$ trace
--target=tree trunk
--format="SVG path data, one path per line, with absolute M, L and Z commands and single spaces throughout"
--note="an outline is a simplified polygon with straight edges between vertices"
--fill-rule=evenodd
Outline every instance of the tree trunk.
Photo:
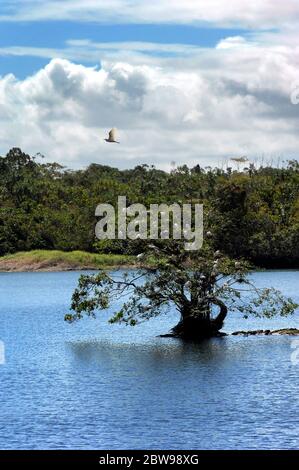
M 182 312 L 182 316 L 180 321 L 172 330 L 171 336 L 179 337 L 185 339 L 194 339 L 192 340 L 208 338 L 223 335 L 220 331 L 223 326 L 227 313 L 227 307 L 220 299 L 213 299 L 213 303 L 219 307 L 220 311 L 216 318 L 211 318 L 208 312 L 200 312 L 196 313 L 191 311 L 186 311 Z

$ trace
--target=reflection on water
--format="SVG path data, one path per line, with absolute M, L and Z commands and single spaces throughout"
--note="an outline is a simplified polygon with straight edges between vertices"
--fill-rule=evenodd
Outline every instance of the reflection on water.
M 106 364 L 110 369 L 117 368 L 125 363 L 133 365 L 134 369 L 140 369 L 144 375 L 144 367 L 147 371 L 161 367 L 170 367 L 178 370 L 181 366 L 185 367 L 186 363 L 192 362 L 194 366 L 199 365 L 199 357 L 201 368 L 204 364 L 219 363 L 225 362 L 227 349 L 227 338 L 215 338 L 215 339 L 203 341 L 201 343 L 189 342 L 184 342 L 178 339 L 166 339 L 153 340 L 153 344 L 130 344 L 118 343 L 114 344 L 107 341 L 79 341 L 66 343 L 73 357 L 73 364 L 77 367 L 86 367 Z
M 108 312 L 99 321 L 87 320 L 75 325 L 66 325 L 63 320 L 78 273 L 0 274 L 0 339 L 5 343 L 6 363 L 0 366 L 1 383 L 0 388 L 0 447 L 34 449 L 145 448 L 178 449 L 297 448 L 299 367 L 291 364 L 291 337 L 230 337 L 218 338 L 198 344 L 167 338 L 158 338 L 158 334 L 167 332 L 177 319 L 175 312 L 134 328 L 107 324 Z M 278 286 L 298 301 L 298 271 L 255 273 L 256 283 Z M 299 326 L 297 313 L 292 319 L 260 320 L 245 321 L 236 316 L 227 320 L 226 330 Z

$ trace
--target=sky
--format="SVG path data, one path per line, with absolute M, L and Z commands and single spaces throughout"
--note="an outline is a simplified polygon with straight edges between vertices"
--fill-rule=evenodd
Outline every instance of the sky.
M 299 0 L 229 0 L 153 0 L 149 1 L 121 0 L 50 1 L 46 0 L 2 0 L 0 4 L 0 155 L 5 155 L 11 147 L 18 147 L 33 155 L 41 152 L 47 161 L 56 161 L 69 168 L 83 168 L 94 162 L 126 169 L 144 163 L 168 170 L 175 165 L 227 166 L 234 157 L 247 156 L 251 162 L 269 161 L 275 163 L 299 158 L 299 103 L 299 57 Z M 121 145 L 108 144 L 103 140 L 111 127 L 116 127 Z

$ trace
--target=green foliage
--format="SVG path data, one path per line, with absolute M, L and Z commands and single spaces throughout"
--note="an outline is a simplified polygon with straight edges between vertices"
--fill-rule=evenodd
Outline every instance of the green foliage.
M 57 250 L 34 250 L 26 252 L 20 252 L 3 256 L 0 260 L 0 267 L 3 268 L 13 265 L 22 270 L 23 267 L 28 268 L 50 269 L 56 266 L 61 267 L 65 267 L 65 269 L 100 269 L 117 267 L 125 265 L 133 265 L 135 260 L 134 258 L 123 255 L 90 253 L 81 251 L 65 252 Z
M 16 148 L 0 159 L 0 255 L 38 249 L 70 251 L 79 250 L 112 254 L 136 255 L 144 250 L 144 241 L 107 241 L 95 242 L 94 234 L 95 218 L 94 214 L 96 206 L 102 202 L 116 204 L 118 195 L 126 195 L 128 204 L 139 202 L 148 206 L 152 203 L 204 203 L 206 229 L 213 233 L 213 246 L 232 258 L 246 258 L 256 265 L 267 267 L 299 267 L 299 163 L 293 160 L 284 168 L 255 168 L 252 164 L 242 172 L 207 168 L 203 169 L 198 165 L 190 169 L 186 166 L 180 167 L 170 173 L 166 173 L 151 166 L 140 165 L 130 170 L 120 170 L 103 165 L 93 164 L 84 170 L 70 171 L 55 163 L 46 165 L 39 157 L 33 158 Z
M 168 241 L 168 242 L 147 246 L 142 262 L 148 266 L 123 277 L 117 278 L 104 272 L 91 276 L 81 276 L 77 288 L 73 294 L 71 308 L 73 312 L 66 315 L 65 320 L 71 323 L 80 319 L 85 315 L 95 317 L 97 312 L 109 308 L 111 302 L 125 298 L 122 307 L 116 311 L 110 320 L 110 323 L 123 323 L 133 326 L 165 312 L 170 305 L 174 306 L 181 315 L 182 320 L 190 319 L 190 317 L 203 318 L 208 322 L 213 323 L 213 306 L 219 307 L 225 314 L 219 324 L 221 329 L 227 310 L 231 313 L 235 311 L 241 312 L 245 318 L 249 315 L 271 318 L 276 315 L 285 316 L 293 313 L 298 306 L 290 299 L 284 298 L 280 292 L 274 289 L 255 287 L 248 274 L 249 267 L 246 262 L 234 261 L 226 257 L 218 251 L 214 252 L 209 245 L 200 251 L 186 252 L 181 241 Z M 155 266 L 150 267 L 147 262 L 148 257 L 152 257 L 152 251 L 155 251 Z
M 86 170 L 70 171 L 55 163 L 49 165 L 14 148 L 0 160 L 0 256 L 33 250 L 35 258 L 42 260 L 48 257 L 50 249 L 53 264 L 67 255 L 71 262 L 111 266 L 112 258 L 117 265 L 130 258 L 117 257 L 144 253 L 139 272 L 118 280 L 102 272 L 94 276 L 82 276 L 73 297 L 72 312 L 65 317 L 69 321 L 79 320 L 84 315 L 94 316 L 96 312 L 108 308 L 110 301 L 127 296 L 122 308 L 112 317 L 111 322 L 124 322 L 131 325 L 160 314 L 172 303 L 183 316 L 212 316 L 213 306 L 222 308 L 224 304 L 232 311 L 237 310 L 245 316 L 251 315 L 271 317 L 277 314 L 284 316 L 293 312 L 296 306 L 290 299 L 285 299 L 274 289 L 258 289 L 251 283 L 245 259 L 256 265 L 268 267 L 299 267 L 299 163 L 291 160 L 285 168 L 255 168 L 252 164 L 242 172 L 207 168 L 182 166 L 169 173 L 142 164 L 131 170 L 120 170 L 102 165 L 92 164 Z M 152 203 L 204 203 L 205 231 L 211 233 L 208 245 L 198 252 L 186 253 L 179 242 L 158 242 L 153 250 L 146 241 L 94 241 L 95 209 L 99 203 L 117 203 L 118 195 L 126 195 L 128 204 L 141 203 L 148 207 Z M 29 256 L 23 253 L 14 256 Z M 238 259 L 237 264 L 231 259 Z

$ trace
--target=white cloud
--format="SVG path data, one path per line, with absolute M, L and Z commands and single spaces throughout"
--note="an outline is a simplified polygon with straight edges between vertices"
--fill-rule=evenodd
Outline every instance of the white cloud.
M 233 48 L 247 47 L 251 47 L 256 44 L 251 41 L 249 41 L 245 38 L 241 36 L 236 36 L 232 37 L 228 37 L 222 40 L 217 44 L 216 48 L 219 49 L 229 49 L 235 47 Z
M 4 0 L 3 4 L 4 12 L 0 17 L 3 20 L 29 20 L 33 21 L 46 20 L 70 20 L 108 22 L 113 23 L 124 22 L 147 23 L 177 23 L 194 24 L 202 22 L 210 22 L 221 26 L 238 25 L 251 28 L 270 27 L 281 27 L 298 22 L 299 14 L 299 7 L 298 0 L 286 0 L 282 2 L 275 0 L 216 0 L 151 0 L 150 2 L 137 0 L 78 0 Z
M 159 56 L 163 53 L 164 61 L 168 58 L 179 57 L 192 57 L 199 52 L 200 48 L 194 45 L 178 44 L 166 44 L 147 42 L 107 42 L 97 43 L 87 39 L 81 40 L 67 40 L 62 48 L 52 48 L 28 46 L 0 46 L 0 56 L 8 56 L 39 57 L 45 59 L 61 58 L 73 61 L 93 63 L 96 67 L 103 61 L 116 62 L 120 61 L 138 65 L 139 63 L 148 64 L 156 64 Z
M 42 152 L 50 160 L 55 160 L 74 168 L 95 162 L 124 167 L 128 167 L 143 162 L 169 169 L 173 159 L 179 164 L 215 165 L 232 155 L 246 154 L 252 159 L 263 154 L 288 158 L 298 157 L 299 139 L 298 135 L 299 107 L 290 103 L 291 86 L 298 78 L 299 49 L 291 45 L 257 45 L 254 40 L 249 47 L 247 42 L 238 37 L 225 40 L 228 46 L 209 49 L 186 48 L 187 55 L 183 54 L 184 46 L 163 46 L 165 50 L 177 47 L 176 56 L 168 58 L 146 57 L 145 52 L 159 46 L 151 44 L 119 44 L 118 49 L 111 58 L 112 44 L 103 50 L 102 46 L 88 42 L 88 49 L 104 57 L 101 69 L 89 68 L 64 59 L 53 59 L 44 69 L 24 80 L 17 80 L 12 74 L 0 79 L 0 127 L 1 151 L 3 155 L 11 146 L 19 146 L 29 153 Z M 113 125 L 119 129 L 120 146 L 106 144 L 103 139 Z M 85 51 L 86 42 L 70 41 L 66 55 L 76 51 L 79 55 Z M 56 52 L 42 50 L 44 54 Z
M 282 4 L 276 0 L 153 0 L 149 2 L 133 0 L 59 0 L 3 0 L 1 21 L 69 20 L 106 22 L 159 23 L 209 24 L 216 27 L 223 26 L 253 28 L 252 34 L 224 38 L 214 49 L 181 44 L 159 44 L 147 42 L 117 42 L 97 43 L 90 40 L 70 40 L 60 49 L 20 46 L 0 47 L 0 56 L 35 56 L 49 59 L 49 65 L 25 80 L 18 80 L 12 75 L 0 78 L 0 150 L 3 155 L 11 146 L 19 146 L 31 153 L 42 152 L 51 160 L 55 160 L 72 167 L 96 162 L 127 167 L 143 162 L 155 164 L 168 169 L 173 159 L 178 163 L 213 165 L 232 155 L 246 154 L 252 159 L 263 154 L 290 158 L 299 157 L 298 134 L 299 106 L 292 105 L 290 99 L 292 84 L 298 82 L 299 58 L 298 34 L 299 0 L 285 0 Z M 120 146 L 107 145 L 103 139 L 111 126 L 119 128 Z M 94 68 L 76 64 L 71 61 L 94 63 Z M 263 28 L 278 28 L 266 33 Z

